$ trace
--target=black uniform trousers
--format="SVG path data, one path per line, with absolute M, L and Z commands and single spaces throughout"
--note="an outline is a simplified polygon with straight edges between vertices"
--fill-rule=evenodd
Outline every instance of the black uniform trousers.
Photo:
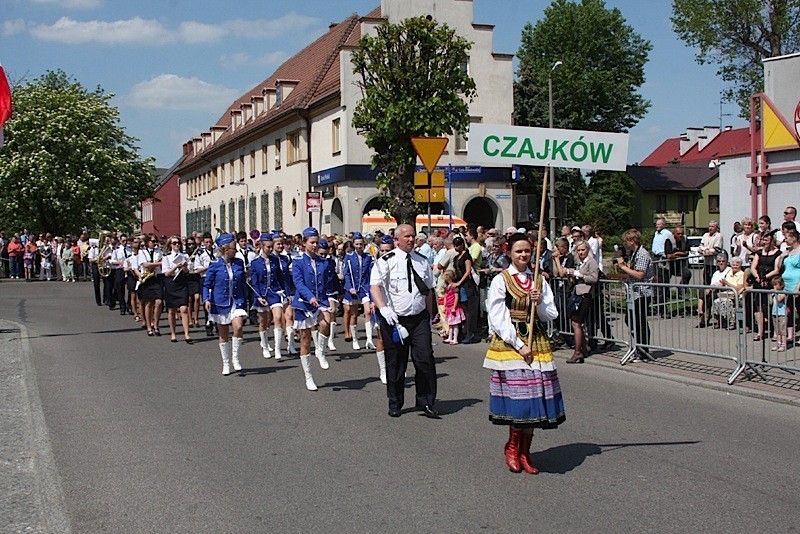
M 112 270 L 108 276 L 102 277 L 103 285 L 103 299 L 104 303 L 108 305 L 109 309 L 113 309 L 116 305 L 116 294 L 114 290 L 114 274 Z
M 384 344 L 387 380 L 387 395 L 389 402 L 389 409 L 402 409 L 404 402 L 405 375 L 410 351 L 412 362 L 416 371 L 415 383 L 416 387 L 416 406 L 421 407 L 426 405 L 433 407 L 436 398 L 437 388 L 435 364 L 432 347 L 432 339 L 429 314 L 426 310 L 419 314 L 406 317 L 400 317 L 399 321 L 410 333 L 404 344 L 396 344 L 392 338 L 394 327 L 388 324 L 381 315 L 380 322 L 380 334 Z
M 125 313 L 127 309 L 127 303 L 125 294 L 126 288 L 125 278 L 126 272 L 121 268 L 117 269 L 113 269 L 112 272 L 114 292 L 117 301 L 119 302 L 120 312 Z
M 99 307 L 102 304 L 100 288 L 101 280 L 97 263 L 91 263 L 92 279 L 93 284 L 96 303 Z

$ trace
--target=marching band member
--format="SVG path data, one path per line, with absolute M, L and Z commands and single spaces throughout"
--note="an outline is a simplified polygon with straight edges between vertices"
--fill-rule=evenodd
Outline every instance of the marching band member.
M 109 309 L 113 309 L 112 303 L 114 303 L 115 296 L 113 296 L 113 279 L 110 262 L 111 250 L 113 245 L 111 236 L 106 236 L 103 241 L 98 259 L 98 265 L 102 267 L 102 272 L 107 273 L 104 277 L 101 272 L 101 275 L 103 287 L 102 289 L 103 295 L 103 304 L 107 305 Z
M 110 282 L 112 287 L 111 291 L 111 295 L 113 295 L 112 302 L 117 301 L 119 302 L 120 315 L 126 315 L 127 309 L 125 296 L 124 267 L 126 256 L 125 246 L 119 244 L 116 237 L 112 237 L 112 247 L 110 252 L 109 261 L 111 268 Z M 113 303 L 109 307 L 113 309 Z
M 198 245 L 193 237 L 186 238 L 186 250 L 188 271 L 186 275 L 188 294 L 188 306 L 189 328 L 199 326 L 199 314 L 201 295 L 201 287 L 202 283 L 201 276 L 197 271 L 197 261 L 200 251 Z
M 283 307 L 285 298 L 283 276 L 280 266 L 280 258 L 273 253 L 273 235 L 269 233 L 262 233 L 260 237 L 260 255 L 251 263 L 250 283 L 255 298 L 253 308 L 258 312 L 259 326 L 259 332 L 263 356 L 267 359 L 271 357 L 268 339 L 268 329 L 271 318 L 274 324 L 275 352 L 276 361 L 282 358 L 280 349 L 283 333 Z
M 352 341 L 353 350 L 360 350 L 357 334 L 358 307 L 361 303 L 364 308 L 365 326 L 367 342 L 366 346 L 367 350 L 375 350 L 373 339 L 371 316 L 370 312 L 369 279 L 373 263 L 373 257 L 364 251 L 366 244 L 362 234 L 356 232 L 353 236 L 354 251 L 346 255 L 344 270 L 344 303 L 345 341 Z
M 292 303 L 295 293 L 295 288 L 292 273 L 292 258 L 285 249 L 285 240 L 277 231 L 273 233 L 273 249 L 280 261 L 279 265 L 284 283 L 284 293 L 286 296 L 286 302 L 284 308 L 284 321 L 287 338 L 287 352 L 291 355 L 296 355 L 298 352 L 295 346 L 294 335 L 294 311 L 292 307 Z
M 130 298 L 130 310 L 132 315 L 134 315 L 134 321 L 138 322 L 141 321 L 141 316 L 140 305 L 136 289 L 136 285 L 138 278 L 135 273 L 138 269 L 139 263 L 138 256 L 140 249 L 140 241 L 136 239 L 132 241 L 130 253 L 126 258 L 124 269 L 126 276 L 125 280 Z M 91 250 L 90 255 L 91 258 Z
M 202 286 L 205 280 L 207 270 L 214 259 L 214 243 L 210 233 L 206 232 L 202 235 L 203 243 L 198 252 L 195 258 L 195 270 L 200 277 L 200 290 L 202 294 Z M 205 323 L 206 336 L 211 337 L 214 335 L 214 325 L 209 319 L 208 311 L 203 307 Z
M 203 301 L 212 321 L 217 324 L 219 333 L 219 348 L 223 363 L 222 375 L 231 375 L 231 364 L 236 372 L 242 369 L 238 357 L 239 348 L 242 342 L 243 318 L 248 317 L 244 307 L 245 281 L 244 266 L 241 260 L 236 257 L 236 244 L 233 234 L 222 234 L 216 238 L 219 256 L 208 268 L 203 286 Z M 231 326 L 233 331 L 232 344 L 229 340 Z
M 236 257 L 240 259 L 243 263 L 245 271 L 245 280 L 249 280 L 251 263 L 257 258 L 257 254 L 253 251 L 252 246 L 249 241 L 247 233 L 242 230 L 236 234 L 237 247 L 236 248 Z M 246 310 L 250 310 L 253 303 L 254 296 L 249 288 L 245 286 L 245 300 Z M 256 325 L 255 315 L 248 312 L 249 321 L 251 325 Z
M 144 318 L 148 336 L 161 335 L 159 327 L 162 305 L 162 254 L 160 249 L 156 247 L 156 237 L 148 234 L 144 239 L 144 247 L 140 250 L 138 258 L 138 266 L 136 273 L 141 282 L 139 287 L 140 297 L 143 307 Z
M 91 275 L 97 307 L 102 305 L 100 288 L 101 278 L 99 271 L 99 266 L 98 262 L 99 254 L 99 239 L 90 239 L 90 248 L 87 253 L 87 257 L 91 270 Z
M 301 340 L 300 357 L 305 376 L 307 390 L 317 391 L 311 372 L 310 357 L 310 348 L 313 329 L 319 328 L 321 332 L 317 334 L 315 354 L 323 370 L 330 368 L 325 356 L 325 347 L 329 333 L 329 323 L 325 315 L 331 311 L 328 305 L 328 276 L 329 272 L 327 260 L 323 261 L 317 255 L 319 232 L 311 226 L 303 231 L 303 241 L 306 253 L 293 263 L 293 279 L 296 290 L 293 305 L 295 312 L 294 328 L 301 331 Z
M 187 280 L 189 256 L 181 252 L 181 241 L 179 236 L 172 236 L 169 241 L 171 252 L 162 258 L 162 272 L 164 276 L 164 298 L 166 307 L 168 311 L 168 321 L 170 330 L 171 342 L 177 342 L 176 327 L 176 316 L 179 311 L 186 344 L 192 344 L 194 340 L 190 339 L 188 307 L 189 294 Z
M 336 320 L 338 301 L 341 292 L 341 288 L 336 271 L 336 262 L 330 255 L 329 242 L 325 239 L 321 238 L 318 243 L 317 252 L 318 257 L 328 262 L 326 269 L 326 276 L 328 289 L 327 293 L 330 312 L 322 312 L 330 326 L 330 332 L 327 342 L 327 349 L 335 352 L 336 348 L 333 342 L 334 338 L 334 330 L 336 326 Z M 319 332 L 317 329 L 317 336 Z

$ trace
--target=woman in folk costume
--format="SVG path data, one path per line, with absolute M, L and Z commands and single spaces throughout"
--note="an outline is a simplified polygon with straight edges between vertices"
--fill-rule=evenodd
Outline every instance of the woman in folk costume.
M 491 370 L 490 393 L 490 419 L 494 424 L 510 426 L 509 437 L 505 447 L 505 457 L 508 468 L 513 472 L 524 472 L 537 475 L 538 470 L 531 462 L 529 451 L 534 428 L 555 428 L 565 420 L 563 400 L 551 349 L 542 322 L 554 320 L 558 315 L 551 290 L 541 278 L 535 283 L 529 265 L 532 247 L 524 234 L 516 234 L 509 239 L 508 248 L 512 264 L 491 282 L 487 299 L 487 310 L 490 331 L 493 333 L 483 366 Z M 534 306 L 539 321 L 533 321 L 534 327 L 532 342 L 528 345 L 530 318 Z
M 277 255 L 273 253 L 273 235 L 269 233 L 262 233 L 260 237 L 260 254 L 251 264 L 250 283 L 255 299 L 253 307 L 258 313 L 259 329 L 263 358 L 271 358 L 271 348 L 268 342 L 268 327 L 272 319 L 275 343 L 274 348 L 275 360 L 282 359 L 281 346 L 283 331 L 283 318 L 285 295 L 283 288 L 284 284 L 282 272 L 280 268 L 280 260 Z
M 325 317 L 330 311 L 328 300 L 328 281 L 329 275 L 328 262 L 317 255 L 319 232 L 310 226 L 303 231 L 303 243 L 306 251 L 292 263 L 292 272 L 295 289 L 292 305 L 295 311 L 294 328 L 301 333 L 300 357 L 305 376 L 306 388 L 311 391 L 317 391 L 311 372 L 310 353 L 312 331 L 316 328 L 320 328 L 315 340 L 316 344 L 315 354 L 323 370 L 330 368 L 325 356 L 329 324 Z
M 236 253 L 235 237 L 231 234 L 222 234 L 215 240 L 218 247 L 218 258 L 209 265 L 203 287 L 203 302 L 211 321 L 217 324 L 219 335 L 219 348 L 223 362 L 222 375 L 231 375 L 231 364 L 236 372 L 242 369 L 238 357 L 239 349 L 243 340 L 243 319 L 247 317 L 245 309 L 245 276 L 243 261 L 235 257 Z M 232 344 L 229 339 L 231 327 L 233 331 Z

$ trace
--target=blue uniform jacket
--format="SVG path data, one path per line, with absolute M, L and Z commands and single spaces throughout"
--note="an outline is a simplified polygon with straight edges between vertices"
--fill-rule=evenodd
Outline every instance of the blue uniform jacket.
M 370 280 L 370 275 L 373 263 L 373 259 L 371 255 L 365 252 L 361 258 L 361 262 L 359 265 L 359 257 L 356 252 L 352 252 L 345 255 L 344 276 L 344 282 L 345 298 L 351 298 L 350 289 L 356 289 L 360 299 L 369 294 Z
M 308 254 L 304 254 L 292 263 L 292 275 L 296 291 L 292 304 L 293 308 L 311 312 L 315 312 L 316 308 L 309 303 L 312 298 L 316 298 L 321 305 L 327 306 L 329 293 L 334 290 L 330 285 L 333 277 L 335 278 L 335 270 L 329 262 L 317 256 L 315 260 L 316 264 L 316 271 L 311 267 L 312 259 Z
M 260 297 L 265 298 L 269 292 L 275 295 L 284 293 L 284 289 L 283 274 L 279 266 L 280 261 L 276 256 L 271 254 L 268 259 L 270 269 L 269 274 L 266 267 L 267 260 L 261 256 L 251 262 L 250 273 L 250 283 Z
M 211 314 L 227 314 L 233 309 L 244 308 L 245 283 L 244 279 L 245 275 L 243 262 L 237 258 L 233 259 L 231 263 L 233 278 L 229 277 L 224 258 L 218 258 L 209 265 L 203 285 L 203 302 L 211 301 Z
M 336 273 L 336 263 L 335 259 L 329 256 L 327 259 L 326 274 L 326 279 L 327 293 L 328 297 L 336 297 L 341 293 L 342 289 L 339 279 Z
M 287 254 L 282 254 L 278 255 L 273 253 L 271 256 L 276 256 L 279 260 L 283 283 L 283 288 L 287 296 L 293 296 L 295 293 L 295 287 L 292 274 L 292 258 Z

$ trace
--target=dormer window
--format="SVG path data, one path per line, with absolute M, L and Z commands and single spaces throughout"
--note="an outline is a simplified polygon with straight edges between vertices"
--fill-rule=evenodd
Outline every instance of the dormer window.
M 275 99 L 276 97 L 275 105 L 279 107 L 282 103 L 283 97 L 283 87 L 281 84 L 277 84 L 275 90 L 276 94 Z

